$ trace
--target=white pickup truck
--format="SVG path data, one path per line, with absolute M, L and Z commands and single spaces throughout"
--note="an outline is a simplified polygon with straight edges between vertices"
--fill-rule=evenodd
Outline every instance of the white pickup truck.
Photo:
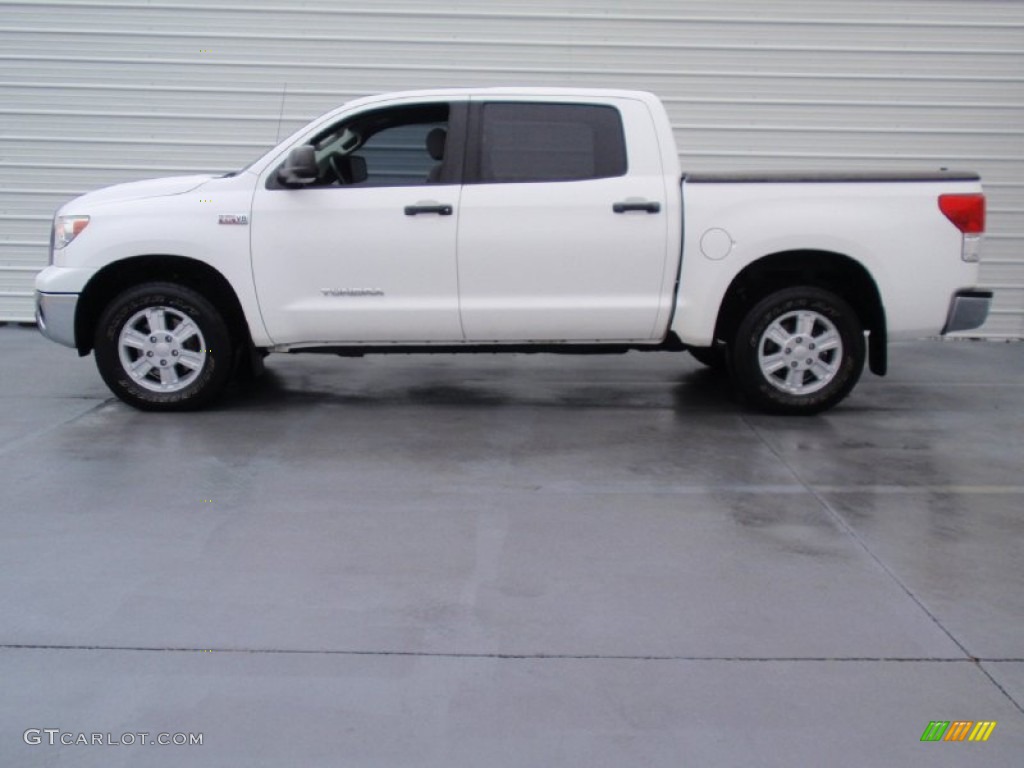
M 242 171 L 220 176 L 188 176 L 124 184 L 86 194 L 64 205 L 55 216 L 50 266 L 37 277 L 37 323 L 46 337 L 95 357 L 102 377 L 119 399 L 144 410 L 181 410 L 205 405 L 222 390 L 232 374 L 257 368 L 268 352 L 405 353 L 502 351 L 583 352 L 689 349 L 701 362 L 727 367 L 742 397 L 755 408 L 809 414 L 832 407 L 850 392 L 865 365 L 884 375 L 888 341 L 975 328 L 986 319 L 992 293 L 977 289 L 979 248 L 984 229 L 985 200 L 977 174 L 948 172 L 864 175 L 683 175 L 668 115 L 657 97 L 644 92 L 572 89 L 484 89 L 407 92 L 356 100 L 313 121 Z

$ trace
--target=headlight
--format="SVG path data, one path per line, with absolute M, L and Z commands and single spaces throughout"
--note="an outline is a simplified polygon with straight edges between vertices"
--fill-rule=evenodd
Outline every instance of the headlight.
M 73 241 L 87 226 L 90 220 L 89 216 L 57 216 L 54 221 L 54 249 L 59 250 L 65 247 Z

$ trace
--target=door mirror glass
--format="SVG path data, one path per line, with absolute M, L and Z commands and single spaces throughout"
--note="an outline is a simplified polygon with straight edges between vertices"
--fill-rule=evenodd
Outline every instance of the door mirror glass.
M 314 183 L 318 177 L 318 170 L 314 146 L 308 145 L 301 145 L 292 149 L 286 161 L 277 174 L 278 180 L 283 186 L 295 188 Z
M 338 183 L 344 185 L 352 185 L 364 183 L 368 178 L 367 164 L 365 158 L 355 155 L 331 157 L 330 164 Z

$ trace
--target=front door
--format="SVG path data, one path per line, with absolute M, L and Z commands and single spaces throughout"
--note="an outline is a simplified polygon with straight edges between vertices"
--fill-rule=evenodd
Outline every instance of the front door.
M 295 190 L 278 184 L 275 167 L 260 183 L 254 197 L 251 222 L 252 263 L 261 312 L 269 334 L 276 344 L 371 342 L 427 343 L 461 341 L 456 253 L 460 187 L 456 176 L 442 172 L 451 111 L 449 104 L 420 104 L 371 110 L 346 119 L 313 139 L 319 173 L 315 182 Z

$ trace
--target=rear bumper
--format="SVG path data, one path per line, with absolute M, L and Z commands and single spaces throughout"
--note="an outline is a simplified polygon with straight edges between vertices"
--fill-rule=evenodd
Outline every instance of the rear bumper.
M 35 295 L 37 326 L 42 334 L 53 341 L 72 348 L 76 348 L 75 339 L 75 316 L 79 294 L 67 294 L 45 293 L 37 291 Z
M 960 290 L 952 297 L 946 323 L 941 333 L 944 334 L 977 328 L 984 324 L 988 316 L 993 295 L 991 291 L 975 290 Z

